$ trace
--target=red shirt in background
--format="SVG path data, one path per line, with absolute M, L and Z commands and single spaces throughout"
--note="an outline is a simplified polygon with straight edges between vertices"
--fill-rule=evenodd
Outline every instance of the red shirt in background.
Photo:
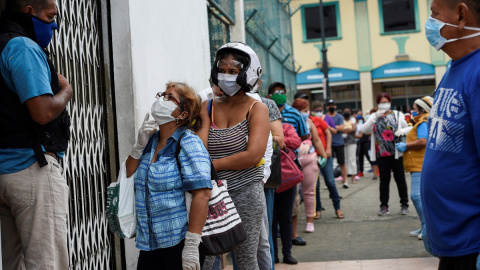
M 326 136 L 324 132 L 324 130 L 328 128 L 328 124 L 320 117 L 312 116 L 310 116 L 310 118 L 313 122 L 316 128 L 325 150 L 327 150 Z

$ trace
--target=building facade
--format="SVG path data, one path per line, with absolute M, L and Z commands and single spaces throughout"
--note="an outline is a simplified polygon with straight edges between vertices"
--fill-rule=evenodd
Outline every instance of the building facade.
M 449 59 L 442 51 L 436 51 L 428 42 L 425 36 L 424 25 L 430 15 L 431 0 L 328 0 L 323 1 L 325 29 L 329 83 L 331 91 L 330 97 L 336 101 L 339 108 L 346 106 L 367 111 L 376 106 L 375 97 L 380 91 L 388 92 L 393 97 L 392 106 L 399 110 L 408 111 L 416 98 L 432 94 L 444 73 Z M 322 66 L 322 47 L 319 1 L 311 0 L 296 0 L 291 5 L 295 5 L 291 19 L 295 59 L 301 67 L 297 75 L 297 89 L 306 93 L 314 99 L 325 100 Z

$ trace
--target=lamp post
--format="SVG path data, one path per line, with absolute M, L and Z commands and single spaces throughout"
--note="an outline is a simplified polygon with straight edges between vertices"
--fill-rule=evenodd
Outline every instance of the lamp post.
M 327 48 L 325 42 L 325 29 L 324 16 L 323 1 L 319 0 L 320 16 L 321 35 L 322 41 L 322 67 L 321 69 L 324 75 L 324 91 L 326 94 L 326 100 L 330 99 L 330 93 L 331 95 L 328 79 L 328 69 L 327 52 Z

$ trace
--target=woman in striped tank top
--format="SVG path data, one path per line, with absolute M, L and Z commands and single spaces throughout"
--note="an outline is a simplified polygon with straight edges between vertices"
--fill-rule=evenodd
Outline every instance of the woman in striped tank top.
M 266 207 L 262 180 L 264 176 L 263 156 L 266 150 L 269 131 L 269 116 L 267 106 L 246 95 L 257 85 L 261 75 L 261 68 L 258 58 L 253 50 L 245 44 L 235 42 L 226 44 L 217 51 L 211 74 L 211 80 L 214 85 L 213 89 L 215 96 L 220 97 L 203 103 L 203 115 L 207 124 L 199 134 L 202 139 L 207 142 L 209 152 L 220 179 L 225 180 L 231 197 L 241 218 L 247 234 L 247 239 L 234 250 L 237 265 L 239 269 L 259 269 L 257 259 L 257 251 L 262 221 Z

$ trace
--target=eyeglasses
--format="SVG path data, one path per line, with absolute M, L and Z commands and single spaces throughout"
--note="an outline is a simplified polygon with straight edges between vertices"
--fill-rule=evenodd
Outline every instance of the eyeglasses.
M 285 91 L 283 90 L 275 90 L 273 93 L 273 95 L 284 94 L 285 94 Z
M 158 92 L 155 97 L 158 99 L 162 96 L 165 101 L 170 101 L 174 102 L 177 106 L 181 107 L 180 102 L 172 95 L 174 94 L 169 94 L 165 92 Z

